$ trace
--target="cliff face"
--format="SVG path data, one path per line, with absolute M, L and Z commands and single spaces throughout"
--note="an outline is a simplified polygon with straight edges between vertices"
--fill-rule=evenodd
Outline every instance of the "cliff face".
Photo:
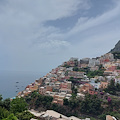
M 110 52 L 112 53 L 116 52 L 120 52 L 120 39 L 113 49 L 112 48 Z

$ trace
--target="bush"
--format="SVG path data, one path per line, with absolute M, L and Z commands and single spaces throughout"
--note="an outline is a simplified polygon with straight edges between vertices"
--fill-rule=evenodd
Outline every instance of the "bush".
M 23 111 L 25 112 L 17 113 L 16 115 L 19 120 L 31 120 L 29 119 L 36 117 L 28 111 Z
M 25 98 L 15 98 L 17 99 L 13 99 L 10 105 L 10 111 L 15 114 L 18 112 L 22 112 L 26 110 L 27 110 L 27 106 L 28 106 L 24 99 Z

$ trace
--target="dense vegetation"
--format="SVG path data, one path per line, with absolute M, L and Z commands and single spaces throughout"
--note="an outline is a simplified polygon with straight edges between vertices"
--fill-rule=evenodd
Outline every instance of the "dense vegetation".
M 114 116 L 118 119 L 120 119 L 120 98 L 116 96 L 111 96 L 114 95 L 118 95 L 118 94 L 120 91 L 120 84 L 118 83 L 116 83 L 116 85 L 114 80 L 111 80 L 109 85 L 108 86 L 105 90 L 105 92 L 112 94 L 106 97 L 104 97 L 104 94 L 106 93 L 101 94 L 101 98 L 100 99 L 100 95 L 86 95 L 84 99 L 78 98 L 76 98 L 77 92 L 77 90 L 73 85 L 72 90 L 72 96 L 70 100 L 66 99 L 64 99 L 64 103 L 62 107 L 61 105 L 52 103 L 53 99 L 53 97 L 40 95 L 37 91 L 33 92 L 29 95 L 24 98 L 17 98 L 10 101 L 10 99 L 8 99 L 2 100 L 2 96 L 0 96 L 0 120 L 18 120 L 16 119 L 23 120 L 29 120 L 34 117 L 32 114 L 27 111 L 29 107 L 30 109 L 32 108 L 39 111 L 46 111 L 47 109 L 51 109 L 56 111 L 67 116 L 73 116 L 85 118 L 86 117 L 92 117 L 91 120 L 105 120 L 106 115 L 109 114 Z M 69 79 L 72 80 L 77 81 L 72 78 Z
M 66 99 L 65 98 L 66 104 L 63 105 L 63 106 L 56 104 L 52 103 L 53 98 L 49 96 L 45 96 L 41 95 L 36 92 L 31 93 L 29 96 L 28 96 L 25 98 L 28 103 L 29 103 L 31 109 L 32 108 L 33 108 L 37 110 L 41 111 L 49 109 L 51 109 L 61 113 L 62 114 L 69 116 L 73 115 L 77 116 L 78 111 L 76 114 L 76 111 L 80 110 L 78 107 L 79 102 L 80 104 L 80 100 L 74 99 L 72 99 L 69 101 Z M 68 102 L 68 104 L 66 103 Z
M 120 52 L 113 52 L 114 58 L 115 59 L 120 59 Z
M 33 92 L 24 98 L 17 98 L 10 101 L 10 99 L 7 99 L 3 100 L 1 95 L 0 97 L 0 120 L 18 120 L 16 119 L 23 120 L 30 120 L 31 118 L 35 118 L 32 114 L 27 111 L 29 109 L 27 108 L 32 109 L 32 108 L 39 111 L 45 111 L 49 109 L 54 110 L 58 112 L 67 116 L 73 116 L 85 118 L 91 116 L 92 118 L 92 120 L 105 120 L 106 115 L 109 114 L 114 116 L 119 119 L 120 119 L 120 98 L 116 96 L 112 96 L 115 95 L 117 95 L 120 90 L 120 85 L 118 82 L 116 85 L 114 80 L 111 80 L 110 85 L 109 83 L 108 88 L 105 89 L 105 91 L 114 95 L 105 96 L 106 94 L 104 91 L 103 94 L 95 95 L 90 95 L 86 94 L 85 98 L 76 98 L 77 92 L 77 90 L 73 85 L 72 90 L 72 95 L 71 99 L 64 99 L 64 104 L 62 105 L 52 103 L 53 99 L 53 97 L 49 96 L 45 96 L 41 95 L 36 91 Z
M 109 85 L 108 86 L 105 90 L 107 92 L 113 95 L 118 95 L 120 91 L 120 84 L 119 83 L 115 83 L 114 79 L 112 80 L 111 80 Z
M 96 76 L 103 76 L 104 70 L 105 70 L 102 65 L 97 66 L 99 67 L 98 70 L 92 71 L 91 71 L 89 67 L 81 68 L 75 67 L 74 66 L 73 71 L 85 72 L 88 77 L 91 78 L 95 77 Z
M 19 98 L 13 99 L 11 102 L 10 99 L 8 99 L 2 100 L 2 96 L 0 94 L 0 120 L 19 120 L 17 119 L 22 120 L 30 120 L 30 119 L 35 117 L 30 113 L 27 111 L 28 107 L 28 106 L 24 98 Z
M 34 92 L 29 95 L 25 98 L 27 102 L 29 105 L 29 107 L 35 109 L 39 111 L 44 111 L 48 109 L 51 109 L 56 111 L 67 116 L 71 116 L 73 115 L 78 117 L 82 117 L 83 118 L 91 116 L 93 120 L 105 120 L 105 116 L 108 114 L 115 116 L 115 117 L 120 119 L 120 113 L 119 115 L 120 109 L 119 111 L 120 105 L 120 100 L 116 98 L 108 97 L 105 99 L 99 99 L 99 96 L 95 95 L 86 95 L 84 99 L 84 100 L 80 98 L 76 98 L 76 91 L 78 91 L 74 88 L 73 87 L 73 92 L 72 96 L 70 100 L 66 99 L 64 99 L 64 103 L 63 107 L 62 105 L 52 103 L 53 98 L 49 96 L 43 96 L 39 94 L 36 92 Z M 113 112 L 116 111 L 118 112 Z
M 89 95 L 87 96 L 86 96 L 84 100 L 81 102 L 80 107 L 82 113 L 93 114 L 94 115 L 98 115 L 102 113 L 103 109 L 101 106 L 101 100 L 96 97 L 98 96 L 94 95 L 94 96 Z
M 104 71 L 102 70 L 96 70 L 94 71 L 89 71 L 87 75 L 89 78 L 94 78 L 96 76 L 103 76 Z
M 95 95 L 86 95 L 84 99 L 78 98 L 76 98 L 77 89 L 73 87 L 72 90 L 73 92 L 72 96 L 70 100 L 66 99 L 64 99 L 64 104 L 62 105 L 52 103 L 53 99 L 51 96 L 46 96 L 40 95 L 37 91 L 32 93 L 24 98 L 17 98 L 11 101 L 8 99 L 2 100 L 2 96 L 0 96 L 0 120 L 18 120 L 16 119 L 23 120 L 29 120 L 34 117 L 32 114 L 27 111 L 28 108 L 32 109 L 32 108 L 39 111 L 45 111 L 49 109 L 54 110 L 58 112 L 67 116 L 71 116 L 73 115 L 79 117 L 85 118 L 86 117 L 90 117 L 91 115 L 92 119 L 90 120 L 105 120 L 105 116 L 108 114 L 112 115 L 119 119 L 120 119 L 120 101 L 119 97 L 115 96 L 110 96 L 106 98 L 102 97 L 105 99 L 99 99 L 99 96 Z M 114 86 L 113 81 L 111 81 L 111 82 L 107 89 L 112 89 L 110 90 L 116 89 L 117 91 L 117 84 L 115 85 Z M 103 94 L 100 96 L 104 96 L 104 94 Z

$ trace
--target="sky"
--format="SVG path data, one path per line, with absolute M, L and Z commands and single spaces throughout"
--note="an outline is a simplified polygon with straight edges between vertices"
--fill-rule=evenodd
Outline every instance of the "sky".
M 13 71 L 25 71 L 44 72 L 48 72 L 60 65 L 65 61 L 69 60 L 72 56 L 80 59 L 87 57 L 97 57 L 102 55 L 110 51 L 120 39 L 120 0 L 0 0 L 0 70 Z

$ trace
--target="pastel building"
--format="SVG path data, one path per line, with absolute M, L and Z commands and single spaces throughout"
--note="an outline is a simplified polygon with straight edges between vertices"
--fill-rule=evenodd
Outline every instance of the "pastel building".
M 106 120 L 117 120 L 115 117 L 108 115 L 106 115 Z
M 108 82 L 101 82 L 100 87 L 100 88 L 104 89 L 107 88 L 108 84 Z
M 40 87 L 39 89 L 39 93 L 43 95 L 44 95 L 46 91 L 45 87 Z

